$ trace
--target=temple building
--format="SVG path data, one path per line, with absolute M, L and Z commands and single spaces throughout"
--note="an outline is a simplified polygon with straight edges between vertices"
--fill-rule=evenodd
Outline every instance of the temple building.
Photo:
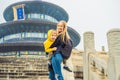
M 43 42 L 46 40 L 47 36 L 47 31 L 50 29 L 56 29 L 56 24 L 61 20 L 65 20 L 67 23 L 69 19 L 68 13 L 62 8 L 55 4 L 39 0 L 34 0 L 32 1 L 24 1 L 15 3 L 8 6 L 4 11 L 3 15 L 6 22 L 0 24 L 0 80 L 49 80 L 48 77 L 47 61 L 43 46 Z M 78 59 L 78 64 L 81 59 L 81 58 L 77 57 L 77 55 L 81 57 L 82 53 L 73 49 L 73 54 L 76 58 L 71 57 L 68 61 L 69 64 L 73 71 L 74 72 L 66 72 L 64 69 L 63 72 L 65 80 L 78 80 L 83 78 L 82 75 L 82 69 L 80 65 L 76 64 L 76 59 Z M 69 32 L 71 38 L 73 41 L 74 47 L 76 47 L 80 42 L 80 34 L 75 30 L 69 26 L 68 27 L 68 34 Z M 67 73 L 68 75 L 65 74 Z M 80 77 L 79 75 L 80 73 Z

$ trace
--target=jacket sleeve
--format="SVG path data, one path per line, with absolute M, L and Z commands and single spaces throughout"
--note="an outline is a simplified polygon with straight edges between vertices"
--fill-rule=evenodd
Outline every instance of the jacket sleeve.
M 49 45 L 48 47 L 46 43 L 44 43 L 44 48 L 45 52 L 47 52 L 48 53 L 53 51 L 53 48 L 50 48 Z
M 53 48 L 45 48 L 45 52 L 47 52 L 48 53 L 53 51 Z

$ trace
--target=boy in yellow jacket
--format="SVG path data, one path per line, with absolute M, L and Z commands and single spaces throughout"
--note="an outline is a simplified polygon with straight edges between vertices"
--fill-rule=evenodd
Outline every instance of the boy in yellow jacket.
M 50 60 L 52 56 L 52 52 L 55 51 L 56 51 L 57 47 L 51 48 L 50 47 L 53 43 L 55 40 L 57 36 L 57 34 L 55 30 L 49 30 L 47 35 L 47 39 L 44 43 L 45 52 L 48 53 L 48 59 Z
M 57 47 L 50 48 L 50 47 L 54 42 L 57 37 L 57 32 L 54 30 L 49 30 L 47 36 L 47 40 L 45 40 L 44 45 L 45 52 L 47 53 L 49 62 L 48 63 L 49 68 L 53 68 L 51 66 L 50 58 L 51 59 L 53 53 L 52 52 L 57 50 Z M 70 72 L 72 72 L 66 64 L 66 60 L 63 60 L 64 67 L 63 68 Z

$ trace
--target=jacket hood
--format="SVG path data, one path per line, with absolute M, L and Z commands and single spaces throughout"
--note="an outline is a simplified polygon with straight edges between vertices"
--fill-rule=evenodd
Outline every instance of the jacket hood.
M 48 34 L 47 38 L 50 42 L 51 40 L 51 35 L 53 30 L 49 30 L 47 36 Z
M 53 30 L 49 30 L 47 34 L 47 38 L 44 43 L 45 52 L 51 52 L 53 50 L 49 48 L 51 47 L 50 46 L 54 43 L 53 42 L 51 39 L 51 35 Z

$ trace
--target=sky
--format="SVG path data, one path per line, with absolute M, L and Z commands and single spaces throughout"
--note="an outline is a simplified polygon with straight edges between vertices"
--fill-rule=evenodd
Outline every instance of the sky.
M 108 50 L 107 41 L 107 32 L 112 29 L 115 28 L 120 28 L 120 0 L 43 0 L 41 1 L 46 1 L 57 5 L 63 8 L 67 12 L 69 16 L 69 20 L 67 24 L 69 26 L 76 30 L 80 35 L 81 37 L 81 41 L 76 48 L 80 50 L 84 50 L 83 38 L 83 34 L 88 31 L 92 31 L 94 33 L 95 43 L 95 48 L 97 51 L 101 51 L 101 46 L 105 46 L 105 50 L 107 51 Z M 5 22 L 3 18 L 3 12 L 5 8 L 11 4 L 18 2 L 24 1 L 26 0 L 0 0 L 0 6 L 1 4 L 0 11 L 0 23 L 1 23 Z

